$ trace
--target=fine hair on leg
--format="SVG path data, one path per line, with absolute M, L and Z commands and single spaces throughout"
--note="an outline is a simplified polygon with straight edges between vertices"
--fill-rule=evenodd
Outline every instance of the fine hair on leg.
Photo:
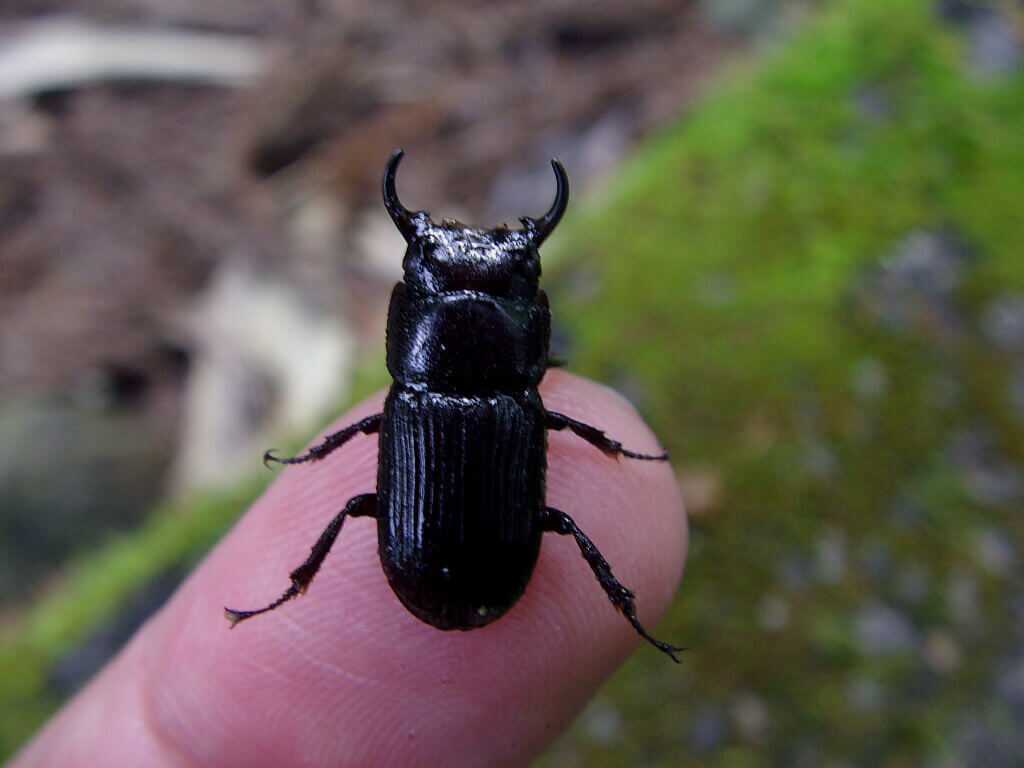
M 612 603 L 626 618 L 641 637 L 652 645 L 665 653 L 676 662 L 680 663 L 677 653 L 685 649 L 664 643 L 655 639 L 644 629 L 636 615 L 635 594 L 620 583 L 614 576 L 608 563 L 594 544 L 581 530 L 568 514 L 554 508 L 546 507 L 544 511 L 544 529 L 563 535 L 571 535 L 577 543 L 581 553 Z
M 623 448 L 621 443 L 610 438 L 600 429 L 562 414 L 551 411 L 546 411 L 546 426 L 548 430 L 556 431 L 568 429 L 600 450 L 607 455 L 616 458 L 623 456 L 633 459 L 651 461 L 664 461 L 669 458 L 668 453 L 664 452 L 657 454 L 642 454 Z
M 353 437 L 360 433 L 368 435 L 379 432 L 383 414 L 379 413 L 365 418 L 358 422 L 348 426 L 324 438 L 321 443 L 309 449 L 306 453 L 290 458 L 280 458 L 275 455 L 275 449 L 271 449 L 265 452 L 263 459 L 264 465 L 269 467 L 270 462 L 286 464 L 296 464 L 316 461 L 322 459 L 346 443 Z
M 232 628 L 242 621 L 257 615 L 271 611 L 288 601 L 305 592 L 329 552 L 341 529 L 345 518 L 363 516 L 376 517 L 376 494 L 364 494 L 352 498 L 340 512 L 329 523 L 313 546 L 307 560 L 290 573 L 290 578 L 292 583 L 284 593 L 276 600 L 263 608 L 252 610 L 238 610 L 225 607 L 225 615 Z

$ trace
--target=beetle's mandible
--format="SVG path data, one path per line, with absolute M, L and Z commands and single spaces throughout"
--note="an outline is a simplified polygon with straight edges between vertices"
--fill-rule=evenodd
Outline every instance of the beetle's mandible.
M 542 535 L 546 532 L 572 536 L 608 598 L 644 639 L 677 661 L 677 648 L 652 638 L 637 619 L 633 593 L 617 581 L 604 557 L 568 514 L 545 505 L 546 431 L 568 429 L 609 456 L 662 462 L 667 456 L 630 452 L 595 427 L 544 408 L 537 388 L 550 363 L 550 313 L 548 299 L 538 285 L 541 269 L 538 249 L 559 222 L 568 203 L 568 179 L 562 164 L 552 159 L 557 186 L 554 203 L 541 219 L 522 217 L 522 228 L 473 229 L 445 219 L 437 225 L 425 211 L 409 212 L 395 192 L 395 172 L 403 153 L 398 149 L 387 164 L 383 179 L 383 199 L 388 212 L 408 245 L 403 262 L 404 276 L 392 292 L 387 323 L 387 368 L 393 380 L 382 411 L 333 434 L 302 455 L 282 460 L 268 451 L 264 460 L 295 464 L 319 461 L 360 433 L 380 435 L 376 492 L 353 497 L 321 533 L 307 560 L 290 574 L 291 586 L 275 601 L 257 610 L 224 609 L 231 625 L 273 609 L 306 591 L 348 517 L 367 516 L 377 520 L 379 557 L 391 588 L 406 608 L 423 622 L 444 630 L 466 630 L 486 625 L 503 615 L 524 592 L 538 557 Z

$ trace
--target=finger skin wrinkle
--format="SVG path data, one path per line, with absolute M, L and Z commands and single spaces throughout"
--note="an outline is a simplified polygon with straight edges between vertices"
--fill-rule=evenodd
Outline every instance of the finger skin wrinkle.
M 136 663 L 140 671 L 135 677 L 139 681 L 137 695 L 143 723 L 153 743 L 166 759 L 165 764 L 170 768 L 201 768 L 200 764 L 193 755 L 186 751 L 181 743 L 165 731 L 161 724 L 166 721 L 166 717 L 157 716 L 158 701 L 151 671 L 145 663 Z M 165 706 L 171 705 L 164 697 Z M 161 765 L 153 762 L 154 766 Z

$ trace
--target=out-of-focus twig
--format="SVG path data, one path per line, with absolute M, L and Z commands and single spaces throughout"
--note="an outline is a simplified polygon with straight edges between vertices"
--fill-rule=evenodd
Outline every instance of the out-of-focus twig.
M 87 83 L 111 79 L 188 81 L 227 86 L 241 86 L 262 72 L 268 57 L 268 46 L 263 43 L 227 35 L 189 31 L 100 26 L 70 16 L 60 16 L 13 29 L 0 39 L 0 99 L 15 98 L 44 91 L 71 88 Z

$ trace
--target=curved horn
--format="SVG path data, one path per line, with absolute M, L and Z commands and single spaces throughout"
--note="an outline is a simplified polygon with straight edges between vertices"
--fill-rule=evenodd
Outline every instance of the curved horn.
M 556 192 L 555 199 L 551 207 L 545 215 L 539 219 L 524 218 L 523 222 L 534 231 L 533 239 L 535 246 L 539 247 L 559 222 L 567 207 L 569 192 L 568 178 L 563 165 L 556 158 L 552 158 L 551 163 L 556 179 Z
M 408 242 L 416 233 L 416 228 L 412 213 L 401 204 L 395 189 L 395 175 L 397 167 L 404 154 L 404 150 L 398 148 L 392 155 L 387 164 L 384 172 L 382 185 L 383 199 L 387 210 L 399 231 Z

